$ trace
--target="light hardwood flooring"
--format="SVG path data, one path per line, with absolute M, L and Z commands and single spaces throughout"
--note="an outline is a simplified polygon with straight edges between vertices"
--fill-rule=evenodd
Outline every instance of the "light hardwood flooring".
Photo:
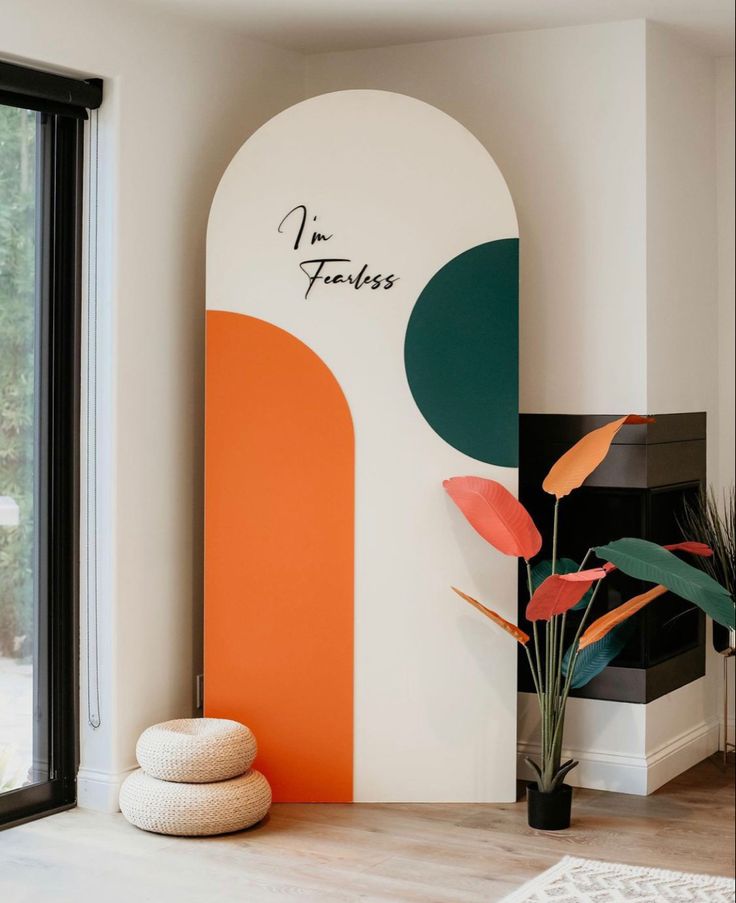
M 726 772 L 716 758 L 702 763 L 647 798 L 587 790 L 576 790 L 573 826 L 564 833 L 533 832 L 526 825 L 525 804 L 481 805 L 433 804 L 275 805 L 266 823 L 248 832 L 211 839 L 179 839 L 147 834 L 128 825 L 121 816 L 73 810 L 0 833 L 0 902 L 5 903 L 116 903 L 122 901 L 161 903 L 216 903 L 220 901 L 332 903 L 389 903 L 484 903 L 495 901 L 567 855 L 730 876 L 734 869 L 734 798 L 733 767 Z

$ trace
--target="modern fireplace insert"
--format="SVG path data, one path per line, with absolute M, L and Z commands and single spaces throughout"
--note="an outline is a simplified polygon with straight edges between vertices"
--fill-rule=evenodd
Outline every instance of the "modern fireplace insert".
M 630 535 L 665 544 L 682 539 L 679 523 L 685 499 L 693 500 L 706 476 L 706 416 L 703 412 L 658 415 L 652 424 L 623 426 L 607 458 L 583 485 L 560 503 L 558 548 L 560 556 L 581 561 L 589 547 Z M 624 650 L 604 671 L 584 687 L 572 692 L 574 696 L 645 704 L 705 675 L 705 617 L 698 608 L 669 592 L 635 616 L 635 627 Z M 526 414 L 520 416 L 520 498 L 546 538 L 540 556 L 551 558 L 551 530 L 554 501 L 540 486 L 553 462 L 585 433 L 621 415 L 584 415 Z M 592 619 L 639 593 L 648 586 L 617 571 L 607 578 L 597 597 Z M 519 580 L 519 625 L 526 630 L 530 625 L 523 615 L 528 598 L 525 569 Z M 519 664 L 519 690 L 534 692 L 525 657 Z M 571 639 L 578 612 L 569 617 Z

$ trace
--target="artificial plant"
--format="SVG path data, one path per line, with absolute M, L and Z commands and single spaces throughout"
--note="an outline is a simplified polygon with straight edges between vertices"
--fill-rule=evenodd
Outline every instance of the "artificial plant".
M 536 773 L 539 791 L 552 793 L 561 783 L 578 762 L 561 760 L 566 704 L 571 689 L 584 685 L 601 671 L 621 650 L 634 626 L 629 618 L 669 590 L 694 603 L 720 624 L 734 628 L 734 597 L 710 575 L 675 556 L 676 551 L 707 557 L 713 553 L 705 543 L 690 541 L 661 546 L 641 539 L 625 538 L 589 549 L 580 565 L 558 555 L 558 530 L 561 501 L 581 485 L 607 455 L 613 439 L 624 424 L 651 422 L 652 418 L 629 415 L 610 422 L 584 436 L 554 464 L 543 483 L 543 489 L 554 497 L 551 560 L 531 563 L 542 547 L 542 536 L 524 506 L 498 482 L 478 477 L 455 477 L 444 481 L 444 488 L 477 532 L 499 552 L 525 560 L 529 600 L 525 615 L 532 624 L 532 636 L 470 596 L 453 587 L 456 593 L 516 639 L 524 650 L 530 668 L 541 714 L 541 761 L 526 760 Z M 605 578 L 615 569 L 654 586 L 588 624 L 595 598 Z M 567 646 L 568 611 L 582 610 L 582 618 Z M 601 560 L 601 565 L 587 567 L 591 555 Z

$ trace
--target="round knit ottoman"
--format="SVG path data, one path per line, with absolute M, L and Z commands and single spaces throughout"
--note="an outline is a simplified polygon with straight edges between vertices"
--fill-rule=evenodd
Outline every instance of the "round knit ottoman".
M 221 781 L 241 775 L 250 768 L 256 756 L 257 746 L 253 733 L 245 726 L 235 721 L 215 718 L 173 720 L 149 727 L 141 734 L 136 747 L 136 755 L 139 765 L 149 776 L 166 781 L 201 783 Z
M 185 836 L 205 836 L 239 831 L 255 824 L 267 815 L 272 799 L 270 786 L 263 775 L 253 769 L 236 778 L 210 783 L 187 784 L 157 780 L 139 769 L 130 774 L 123 783 L 120 795 L 120 807 L 125 818 L 134 825 L 144 830 L 161 834 Z

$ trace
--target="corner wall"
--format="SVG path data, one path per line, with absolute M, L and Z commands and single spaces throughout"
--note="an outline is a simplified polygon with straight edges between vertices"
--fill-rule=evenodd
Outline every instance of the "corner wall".
M 717 179 L 718 267 L 718 468 L 714 483 L 717 491 L 722 492 L 734 484 L 735 440 L 735 422 L 736 409 L 734 385 L 735 359 L 734 347 L 735 335 L 735 270 L 734 263 L 735 229 L 734 200 L 735 196 L 734 175 L 736 167 L 734 141 L 734 112 L 735 102 L 734 56 L 716 60 L 716 155 Z M 728 716 L 728 740 L 735 743 L 736 725 L 734 714 L 736 707 L 736 658 L 731 657 L 728 663 L 728 697 L 730 701 Z M 718 712 L 723 709 L 723 687 L 719 675 Z M 723 665 L 714 655 L 713 669 L 719 671 Z
M 0 55 L 43 68 L 69 70 L 105 78 L 105 100 L 100 112 L 100 309 L 101 351 L 98 517 L 101 726 L 95 731 L 86 724 L 86 628 L 82 623 L 81 676 L 81 764 L 78 787 L 80 804 L 116 810 L 119 782 L 135 763 L 134 744 L 143 727 L 160 720 L 192 715 L 194 674 L 201 670 L 204 245 L 209 205 L 222 172 L 240 144 L 265 120 L 303 97 L 303 59 L 300 55 L 241 38 L 229 31 L 143 6 L 106 0 L 64 0 L 63 9 L 53 0 L 37 0 L 31 6 L 0 0 Z
M 734 349 L 734 316 L 736 288 L 734 259 L 735 231 L 734 197 L 735 193 L 734 175 L 735 165 L 734 135 L 735 123 L 734 117 L 735 95 L 734 56 L 716 60 L 716 96 L 715 100 L 716 132 L 718 312 L 717 317 L 718 347 L 718 470 L 714 477 L 715 486 L 722 491 L 734 482 L 734 463 L 736 456 L 735 429 L 735 402 L 734 373 L 736 369 Z
M 714 62 L 663 27 L 646 23 L 646 103 L 647 177 L 646 181 L 647 321 L 647 402 L 650 412 L 706 411 L 708 416 L 708 480 L 714 480 L 717 472 L 718 445 L 717 368 L 712 361 L 717 344 L 717 254 L 715 108 Z
M 666 28 L 647 23 L 647 329 L 649 410 L 707 410 L 708 482 L 719 495 L 734 479 L 734 375 L 733 102 L 733 63 L 729 98 L 728 66 L 704 56 Z M 712 648 L 710 623 L 707 627 L 706 674 L 699 682 L 699 696 L 690 684 L 649 706 L 648 737 L 671 738 L 677 735 L 682 710 L 689 712 L 689 724 L 710 725 L 707 753 L 715 751 L 722 739 L 723 662 Z M 733 676 L 733 659 L 728 666 Z

